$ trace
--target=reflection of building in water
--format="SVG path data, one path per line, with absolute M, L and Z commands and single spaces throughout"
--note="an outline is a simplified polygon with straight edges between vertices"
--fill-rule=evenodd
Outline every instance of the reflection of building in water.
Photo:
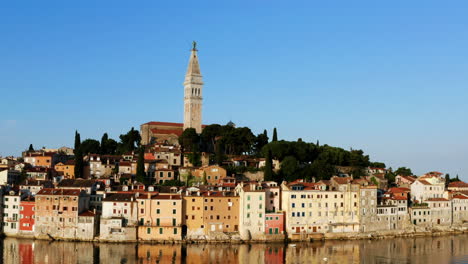
M 166 263 L 182 263 L 181 259 L 182 253 L 182 244 L 171 244 L 167 245 L 161 244 L 156 245 L 148 244 L 142 244 L 138 246 L 138 256 L 139 262 L 137 262 L 141 264 Z
M 0 242 L 3 247 L 3 258 L 0 262 L 8 264 L 25 263 L 56 264 L 61 263 L 137 263 L 141 264 L 152 263 L 186 263 L 190 264 L 209 263 L 234 264 L 253 263 L 281 264 L 286 263 L 413 263 L 419 264 L 438 263 L 449 263 L 455 258 L 468 255 L 468 234 L 454 236 L 406 238 L 368 240 L 307 242 L 285 245 L 281 243 L 264 244 L 260 243 L 254 244 L 165 244 L 103 243 L 73 242 L 34 240 L 7 238 Z
M 324 259 L 326 259 L 328 264 L 337 263 L 335 264 L 348 263 L 360 263 L 360 259 L 361 251 L 358 243 L 346 243 L 339 241 L 325 241 L 327 242 L 302 243 L 298 244 L 294 247 L 287 247 L 285 257 L 286 263 L 298 263 L 298 260 L 306 261 L 308 263 L 324 263 Z

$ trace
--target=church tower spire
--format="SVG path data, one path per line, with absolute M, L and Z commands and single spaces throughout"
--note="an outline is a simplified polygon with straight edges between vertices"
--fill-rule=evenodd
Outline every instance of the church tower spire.
M 201 133 L 202 115 L 202 93 L 203 85 L 202 76 L 200 70 L 197 53 L 198 51 L 196 47 L 197 44 L 194 40 L 190 56 L 186 76 L 185 74 L 184 89 L 184 130 L 187 128 L 194 128 L 197 133 Z

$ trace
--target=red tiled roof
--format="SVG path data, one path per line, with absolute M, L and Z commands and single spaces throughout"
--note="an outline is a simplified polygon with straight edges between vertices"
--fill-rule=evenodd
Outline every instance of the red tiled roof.
M 350 182 L 351 180 L 351 178 L 349 177 L 333 177 L 333 180 L 339 184 L 346 184 Z
M 183 123 L 164 122 L 152 121 L 150 122 L 148 122 L 143 125 L 155 125 L 170 126 L 174 126 L 183 127 Z
M 387 191 L 390 193 L 405 193 L 410 192 L 410 189 L 408 188 L 398 187 L 400 188 L 394 187 L 392 188 L 391 188 Z
M 445 202 L 450 200 L 443 198 L 430 198 L 426 200 L 429 201 L 444 201 Z
M 433 185 L 425 180 L 419 179 L 418 181 L 425 185 Z
M 407 200 L 407 198 L 402 196 L 394 196 L 389 199 L 396 200 Z
M 95 215 L 95 213 L 91 211 L 88 210 L 88 211 L 83 212 L 79 214 L 79 216 L 90 217 L 94 217 Z
M 73 196 L 79 196 L 81 192 L 81 190 L 77 189 L 62 189 L 48 188 L 44 188 L 40 190 L 36 195 L 54 195 Z
M 455 199 L 468 199 L 468 196 L 467 196 L 461 194 L 457 194 L 452 197 Z
M 468 183 L 466 183 L 462 181 L 455 181 L 457 182 L 453 182 L 449 183 L 448 187 L 463 187 L 467 188 L 468 187 Z
M 182 129 L 178 130 L 172 129 L 151 129 L 151 132 L 154 134 L 163 134 L 165 135 L 174 134 L 178 136 L 180 136 L 183 132 L 183 130 Z

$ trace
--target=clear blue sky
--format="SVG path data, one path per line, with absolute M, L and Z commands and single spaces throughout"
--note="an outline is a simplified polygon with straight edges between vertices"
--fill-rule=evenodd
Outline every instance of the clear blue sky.
M 277 126 L 280 138 L 288 140 L 302 139 L 341 147 L 363 149 L 373 160 L 382 161 L 391 167 L 408 166 L 417 174 L 436 170 L 468 178 L 468 2 L 464 1 L 121 1 L 8 1 L 0 4 L 0 86 L 1 93 L 0 155 L 17 155 L 32 143 L 37 147 L 56 147 L 73 145 L 74 131 L 78 128 L 82 138 L 100 138 L 105 131 L 113 138 L 147 121 L 164 121 L 181 122 L 183 111 L 183 81 L 192 40 L 198 41 L 201 69 L 204 76 L 204 123 L 227 123 L 230 119 L 239 126 L 249 126 L 257 133 Z

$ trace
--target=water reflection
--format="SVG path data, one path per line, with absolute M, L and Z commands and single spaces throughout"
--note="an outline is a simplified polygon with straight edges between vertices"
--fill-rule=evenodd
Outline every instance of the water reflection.
M 102 244 L 82 242 L 54 242 L 24 239 L 7 238 L 0 242 L 3 263 L 36 263 L 40 264 L 67 263 L 136 263 L 140 264 L 159 263 L 186 263 L 190 264 L 207 263 L 232 264 L 243 263 L 270 263 L 274 264 L 289 263 L 414 263 L 467 263 L 468 257 L 468 235 L 461 235 L 457 236 L 431 237 L 349 241 L 333 241 L 290 244 L 242 244 L 238 245 L 224 244 L 165 244 Z

